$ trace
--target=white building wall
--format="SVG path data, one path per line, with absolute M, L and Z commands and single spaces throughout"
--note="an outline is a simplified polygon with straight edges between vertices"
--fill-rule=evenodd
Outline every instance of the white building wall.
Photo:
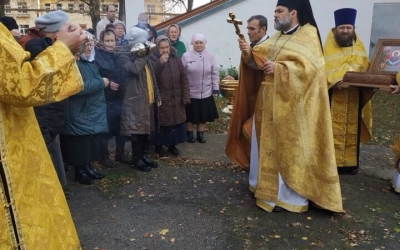
M 269 22 L 268 33 L 270 36 L 276 32 L 273 27 L 273 20 L 274 10 L 276 6 L 277 0 L 246 0 L 220 12 L 212 15 L 202 20 L 182 28 L 182 35 L 181 40 L 187 45 L 187 49 L 192 49 L 192 46 L 188 47 L 190 39 L 194 33 L 204 33 L 208 40 L 206 45 L 207 49 L 215 55 L 218 64 L 226 67 L 230 66 L 230 62 L 229 58 L 231 58 L 232 66 L 237 66 L 240 58 L 240 53 L 237 43 L 237 35 L 235 34 L 233 25 L 226 22 L 229 12 L 234 12 L 237 18 L 242 20 L 241 30 L 247 39 L 246 21 L 250 16 L 258 14 L 266 16 Z M 329 30 L 334 27 L 334 16 L 333 12 L 338 9 L 347 7 L 357 9 L 358 12 L 356 22 L 356 32 L 366 47 L 367 52 L 369 48 L 374 3 L 400 3 L 400 0 L 310 0 L 316 21 L 320 31 L 322 41 L 324 42 Z

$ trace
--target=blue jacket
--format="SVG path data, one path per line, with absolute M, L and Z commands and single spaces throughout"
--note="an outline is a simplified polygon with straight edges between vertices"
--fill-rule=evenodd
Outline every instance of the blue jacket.
M 102 133 L 108 133 L 108 127 L 106 113 L 106 105 L 104 93 L 104 82 L 94 62 L 90 62 L 83 59 L 76 61 L 84 82 L 84 90 L 81 92 L 69 98 L 69 102 L 67 110 L 67 114 L 61 134 L 68 135 L 73 135 L 77 136 L 82 135 L 90 135 Z

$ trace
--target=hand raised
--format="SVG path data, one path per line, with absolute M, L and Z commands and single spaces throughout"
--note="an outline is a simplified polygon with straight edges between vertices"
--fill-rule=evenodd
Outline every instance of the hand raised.
M 82 30 L 79 26 L 73 25 L 75 26 L 72 26 L 70 21 L 67 21 L 60 29 L 57 35 L 56 39 L 61 41 L 66 44 L 73 54 L 79 52 L 80 46 L 80 45 L 86 41 L 87 41 L 87 36 Z
M 160 57 L 160 62 L 163 64 L 167 63 L 169 58 L 169 55 L 167 54 L 165 54 Z
M 247 54 L 251 52 L 251 47 L 249 43 L 247 43 L 247 41 L 243 38 L 244 39 L 240 38 L 238 40 L 239 45 L 239 49 L 244 53 L 248 53 Z

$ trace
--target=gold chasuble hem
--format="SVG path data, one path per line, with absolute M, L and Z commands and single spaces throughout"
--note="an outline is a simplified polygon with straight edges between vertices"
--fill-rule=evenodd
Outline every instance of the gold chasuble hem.
M 325 70 L 324 59 L 315 27 L 307 24 L 298 29 L 293 35 L 283 35 L 279 32 L 252 50 L 254 60 L 260 68 L 267 58 L 271 57 L 271 52 L 279 53 L 271 58 L 276 57 L 274 75 L 264 75 L 264 81 L 259 91 L 257 102 L 262 98 L 262 118 L 256 122 L 256 132 L 259 125 L 261 131 L 259 147 L 259 160 L 258 181 L 254 196 L 258 199 L 279 203 L 278 198 L 278 176 L 281 175 L 284 182 L 297 193 L 325 209 L 336 212 L 343 212 L 341 192 L 334 154 L 334 147 Z M 280 204 L 288 209 L 306 212 L 306 208 L 297 209 L 291 208 L 286 204 Z
M 281 207 L 288 211 L 296 213 L 300 213 L 305 212 L 308 210 L 308 205 L 299 206 L 297 205 L 292 205 L 281 201 L 277 201 L 273 203 L 277 204 L 275 205 Z M 260 199 L 256 199 L 256 205 L 268 212 L 273 212 L 274 207 L 272 206 L 271 206 L 264 201 Z

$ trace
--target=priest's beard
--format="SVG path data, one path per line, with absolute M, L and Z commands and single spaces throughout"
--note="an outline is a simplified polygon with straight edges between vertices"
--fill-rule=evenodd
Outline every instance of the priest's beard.
M 353 45 L 353 41 L 355 40 L 355 31 L 353 30 L 351 34 L 347 35 L 339 34 L 336 30 L 334 33 L 334 38 L 337 44 L 341 47 L 348 47 Z
M 275 19 L 274 28 L 279 31 L 286 31 L 290 29 L 291 25 L 290 15 L 288 13 L 283 20 Z

